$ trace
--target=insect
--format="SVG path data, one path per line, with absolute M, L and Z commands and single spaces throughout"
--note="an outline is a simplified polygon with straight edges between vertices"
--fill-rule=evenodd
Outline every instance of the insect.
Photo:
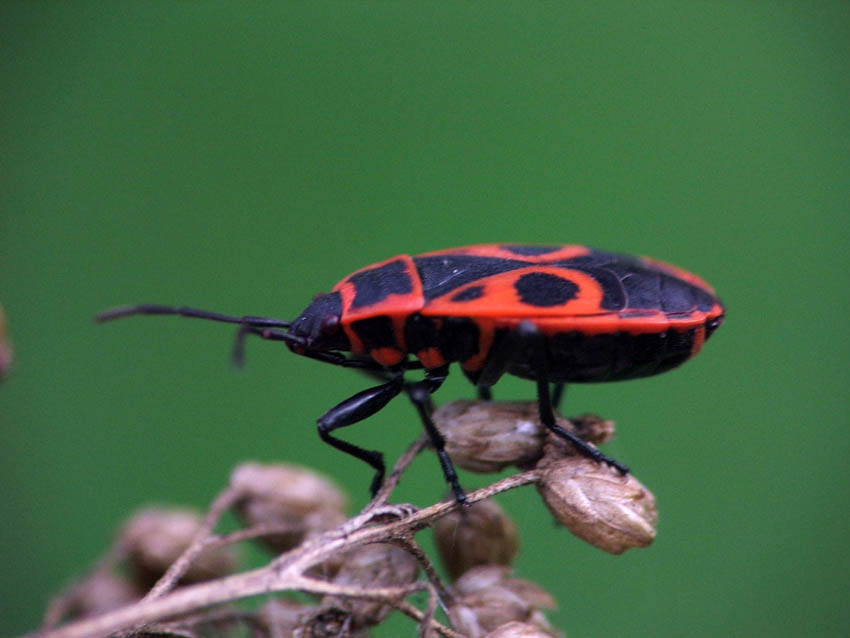
M 466 500 L 441 436 L 431 419 L 431 396 L 447 378 L 450 364 L 456 362 L 484 399 L 490 399 L 490 388 L 506 373 L 536 382 L 541 423 L 573 444 L 580 453 L 627 473 L 629 469 L 556 424 L 554 414 L 566 383 L 622 380 L 658 374 L 673 368 L 695 355 L 724 319 L 725 309 L 705 280 L 674 266 L 648 258 L 604 252 L 580 245 L 526 245 L 486 244 L 431 252 L 416 256 L 400 255 L 359 270 L 344 278 L 329 293 L 319 294 L 293 322 L 254 316 L 232 316 L 186 307 L 147 305 L 118 307 L 96 316 L 99 322 L 135 315 L 178 315 L 239 325 L 233 359 L 241 361 L 246 335 L 284 342 L 292 352 L 332 365 L 358 369 L 382 382 L 335 405 L 318 419 L 318 434 L 326 443 L 369 464 L 376 472 L 370 488 L 375 494 L 386 472 L 382 454 L 338 438 L 331 433 L 370 417 L 403 391 L 409 396 L 438 455 L 445 478 L 461 503 Z M 407 382 L 406 371 L 424 369 L 423 380 Z

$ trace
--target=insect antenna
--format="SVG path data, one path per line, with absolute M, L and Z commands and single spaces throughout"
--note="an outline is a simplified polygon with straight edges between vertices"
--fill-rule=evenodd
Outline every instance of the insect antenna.
M 239 317 L 183 306 L 168 306 L 152 304 L 142 304 L 130 306 L 121 306 L 107 310 L 95 316 L 95 320 L 99 323 L 121 318 L 137 315 L 174 315 L 243 325 L 258 328 L 287 328 L 291 327 L 291 322 L 266 317 L 248 316 Z
M 265 339 L 284 341 L 293 346 L 303 346 L 305 341 L 301 338 L 283 331 L 291 327 L 291 322 L 272 318 L 255 316 L 236 316 L 213 312 L 185 306 L 169 306 L 153 304 L 139 304 L 141 305 L 123 306 L 110 309 L 96 315 L 94 320 L 99 323 L 115 320 L 137 315 L 172 315 L 235 324 L 239 325 L 232 351 L 232 361 L 235 366 L 241 367 L 244 360 L 244 339 L 249 334 L 254 334 Z

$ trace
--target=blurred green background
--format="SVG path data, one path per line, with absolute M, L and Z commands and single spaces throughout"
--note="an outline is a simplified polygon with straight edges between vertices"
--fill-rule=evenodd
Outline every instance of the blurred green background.
M 838 636 L 850 623 L 848 429 L 850 129 L 850 6 L 849 2 L 311 2 L 292 3 L 104 3 L 4 2 L 0 8 L 0 293 L 16 352 L 15 369 L 1 386 L 0 635 L 33 629 L 48 598 L 99 555 L 124 517 L 143 503 L 162 502 L 206 506 L 241 459 L 295 460 L 329 473 L 350 487 L 355 505 L 363 505 L 371 474 L 366 467 L 319 442 L 315 417 L 369 383 L 356 375 L 293 356 L 276 343 L 250 342 L 246 369 L 238 374 L 227 364 L 233 330 L 216 324 L 155 317 L 95 327 L 91 315 L 113 305 L 137 302 L 183 303 L 225 312 L 293 318 L 313 296 L 358 267 L 398 254 L 490 241 L 579 243 L 662 258 L 699 273 L 713 283 L 730 309 L 727 322 L 696 360 L 665 376 L 619 384 L 572 387 L 565 412 L 593 411 L 617 420 L 620 436 L 606 448 L 657 494 L 661 517 L 658 539 L 649 549 L 612 558 L 555 527 L 532 489 L 502 498 L 525 532 L 516 573 L 546 586 L 560 602 L 552 621 L 571 636 Z M 401 399 L 345 437 L 396 456 L 420 431 L 412 407 Z M 397 496 L 424 506 L 445 489 L 436 461 L 428 455 L 418 461 Z M 496 389 L 500 398 L 532 398 L 532 384 L 509 378 Z M 470 386 L 456 373 L 437 401 L 470 396 Z M 403 618 L 379 635 L 416 635 L 414 625 Z M 490 478 L 463 473 L 466 488 L 484 485 Z

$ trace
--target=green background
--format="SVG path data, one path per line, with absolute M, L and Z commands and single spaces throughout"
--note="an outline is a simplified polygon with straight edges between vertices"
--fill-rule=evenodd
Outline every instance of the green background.
M 236 374 L 227 363 L 233 330 L 219 325 L 156 317 L 95 327 L 91 315 L 116 304 L 148 301 L 290 318 L 348 272 L 392 255 L 491 241 L 585 243 L 610 250 L 653 255 L 695 271 L 713 283 L 729 308 L 728 320 L 695 361 L 668 375 L 620 384 L 573 386 L 565 406 L 567 413 L 596 412 L 618 421 L 619 437 L 605 448 L 657 494 L 662 519 L 654 546 L 613 558 L 556 528 L 532 489 L 502 499 L 524 531 L 517 573 L 548 588 L 560 602 L 552 621 L 572 636 L 842 636 L 850 622 L 848 527 L 848 429 L 850 128 L 850 4 L 843 2 L 310 2 L 301 3 L 3 3 L 0 9 L 0 292 L 18 357 L 12 376 L 1 385 L 0 635 L 33 629 L 49 596 L 96 558 L 128 512 L 151 501 L 206 506 L 240 459 L 295 460 L 327 472 L 351 488 L 355 506 L 364 503 L 370 471 L 318 441 L 313 424 L 325 409 L 369 383 L 356 375 L 293 356 L 281 345 L 251 341 L 245 371 Z M 396 455 L 420 430 L 411 407 L 400 400 L 345 437 Z M 419 459 L 397 496 L 424 505 L 443 495 L 443 482 L 433 457 Z M 497 389 L 500 398 L 532 398 L 532 384 L 508 378 Z M 469 396 L 470 386 L 456 373 L 437 401 Z M 380 634 L 415 636 L 415 626 L 402 618 Z M 490 479 L 463 473 L 467 489 Z

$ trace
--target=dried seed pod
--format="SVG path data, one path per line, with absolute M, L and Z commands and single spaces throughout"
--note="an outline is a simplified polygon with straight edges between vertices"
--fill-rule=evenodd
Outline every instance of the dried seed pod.
M 6 321 L 4 312 L 2 306 L 0 306 L 0 381 L 7 376 L 11 369 L 13 360 L 13 350 L 6 331 Z
M 346 498 L 343 493 L 328 479 L 311 470 L 294 465 L 246 463 L 236 468 L 231 477 L 231 485 L 241 491 L 242 496 L 234 506 L 235 512 L 246 525 L 262 524 L 291 526 L 291 530 L 276 534 L 262 537 L 259 541 L 275 553 L 282 553 L 298 545 L 309 535 L 335 528 L 345 521 Z
M 516 554 L 519 542 L 517 528 L 513 522 L 496 502 L 488 499 L 474 504 L 470 507 L 459 511 L 454 511 L 436 521 L 434 525 L 434 537 L 436 546 L 442 560 L 452 578 L 456 578 L 473 567 L 492 564 L 509 566 Z
M 367 638 L 369 634 L 368 628 L 354 628 L 351 613 L 333 606 L 329 607 L 322 606 L 313 613 L 307 616 L 292 633 L 280 636 L 280 638 Z
M 612 554 L 619 554 L 630 548 L 648 546 L 656 536 L 657 511 L 654 495 L 631 475 L 622 476 L 615 469 L 583 457 L 569 456 L 547 463 L 537 487 L 547 506 L 556 518 L 576 535 L 590 543 Z
M 341 585 L 351 585 L 363 588 L 404 586 L 415 582 L 418 572 L 418 565 L 416 559 L 401 547 L 387 543 L 376 543 L 355 548 L 343 556 L 341 565 L 332 582 Z M 352 628 L 357 629 L 378 624 L 394 609 L 389 605 L 379 601 L 337 597 L 326 597 L 321 607 L 347 611 L 352 619 Z
M 543 589 L 531 582 L 510 577 L 511 569 L 501 566 L 482 566 L 470 569 L 455 583 L 453 588 L 456 595 L 455 604 L 450 607 L 449 615 L 455 629 L 474 638 L 480 638 L 502 626 L 513 621 L 529 623 L 551 636 L 556 635 L 539 608 L 553 608 L 555 603 L 551 596 Z
M 615 422 L 612 420 L 605 420 L 597 415 L 588 413 L 575 417 L 570 418 L 573 430 L 583 440 L 596 445 L 601 445 L 611 440 L 615 434 Z
M 55 603 L 51 603 L 51 608 L 55 604 L 60 605 L 55 611 L 57 615 L 56 621 L 63 619 L 80 619 L 99 615 L 130 604 L 141 598 L 144 592 L 133 584 L 109 571 L 104 570 L 94 573 L 84 580 L 75 584 L 67 593 L 56 599 Z
M 309 605 L 285 598 L 274 598 L 262 605 L 258 610 L 258 619 L 267 627 L 269 638 L 289 638 L 295 634 L 296 629 L 302 626 L 316 609 L 315 605 Z
M 560 634 L 549 631 L 545 631 L 535 624 L 512 621 L 497 628 L 486 635 L 485 638 L 551 638 Z
M 138 585 L 148 588 L 154 584 L 174 561 L 186 550 L 201 526 L 202 516 L 194 510 L 179 508 L 165 508 L 157 507 L 139 511 L 125 525 L 119 534 L 119 544 L 133 569 Z M 202 552 L 188 569 L 181 582 L 196 582 L 222 576 L 234 571 L 237 561 L 233 547 L 219 547 Z
M 443 405 L 434 412 L 433 417 L 435 423 L 446 440 L 446 449 L 455 464 L 468 470 L 481 473 L 496 472 L 510 465 L 522 466 L 534 463 L 542 454 L 547 429 L 540 424 L 537 402 L 505 402 L 460 400 Z M 559 422 L 566 427 L 562 422 L 567 420 L 559 417 Z

